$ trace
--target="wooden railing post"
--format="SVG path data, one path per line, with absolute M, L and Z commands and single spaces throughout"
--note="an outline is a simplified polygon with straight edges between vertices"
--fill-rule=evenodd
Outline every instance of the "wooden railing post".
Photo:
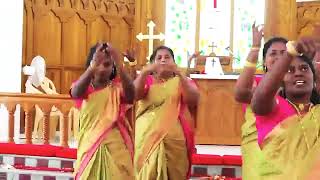
M 44 144 L 49 144 L 49 140 L 50 130 L 49 126 L 50 114 L 52 106 L 50 103 L 50 105 L 46 104 L 42 104 L 41 107 L 41 108 L 43 112 L 43 134 Z
M 61 146 L 66 147 L 68 147 L 68 143 L 69 131 L 68 132 L 69 128 L 69 117 L 70 107 L 66 109 L 64 108 L 60 108 L 64 110 L 62 110 L 63 115 L 63 119 L 60 119 L 60 132 L 61 130 L 60 137 L 60 142 Z
M 32 144 L 32 121 L 31 110 L 34 106 L 33 104 L 27 103 L 23 103 L 23 106 L 22 104 L 25 114 L 25 132 L 26 140 L 26 144 Z
M 16 104 L 14 103 L 9 103 L 6 105 L 8 112 L 8 117 L 9 115 L 8 120 L 9 120 L 8 127 L 8 142 L 10 143 L 14 143 L 14 115 L 16 107 Z

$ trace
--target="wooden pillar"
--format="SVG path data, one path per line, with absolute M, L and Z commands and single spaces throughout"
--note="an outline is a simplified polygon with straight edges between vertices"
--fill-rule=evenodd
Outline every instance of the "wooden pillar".
M 158 34 L 161 32 L 165 34 L 165 27 L 166 1 L 170 2 L 169 1 L 169 0 L 158 1 L 150 0 L 136 0 L 135 3 L 135 16 L 134 20 L 135 24 L 134 33 L 134 37 L 141 32 L 144 34 L 148 33 L 148 29 L 147 25 L 151 19 L 156 25 L 154 34 Z M 134 45 L 135 46 L 139 46 L 139 52 L 137 52 L 138 58 L 137 57 L 139 66 L 142 66 L 146 64 L 146 58 L 148 55 L 148 40 L 139 41 L 139 40 L 135 38 Z M 164 41 L 155 40 L 154 43 L 154 48 L 160 45 L 164 45 Z
M 49 128 L 50 114 L 52 105 L 48 104 L 44 105 L 41 105 L 41 109 L 43 113 L 43 138 L 44 142 L 42 143 L 46 144 L 49 144 L 50 126 Z
M 34 106 L 34 105 L 26 103 L 24 104 L 23 105 L 23 109 L 25 113 L 25 130 L 26 144 L 32 144 L 32 119 L 31 110 Z
M 14 115 L 16 108 L 16 104 L 7 104 L 7 108 L 9 116 L 8 131 L 8 142 L 10 143 L 14 143 Z
M 297 5 L 296 0 L 266 0 L 265 3 L 265 40 L 267 40 L 271 38 L 271 37 L 278 36 L 286 38 L 290 40 L 293 40 L 297 38 Z
M 63 112 L 63 118 L 60 119 L 60 145 L 63 147 L 68 147 L 69 128 L 69 121 L 73 120 L 70 118 L 69 120 L 69 116 L 70 108 L 67 109 L 63 109 L 62 114 Z

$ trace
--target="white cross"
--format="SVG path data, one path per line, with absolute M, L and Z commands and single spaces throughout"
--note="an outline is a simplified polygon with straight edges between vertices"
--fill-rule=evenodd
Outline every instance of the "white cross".
M 149 34 L 145 35 L 144 36 L 141 32 L 136 36 L 139 41 L 145 40 L 145 39 L 149 40 L 148 46 L 149 45 L 148 51 L 148 55 L 147 59 L 149 60 L 149 59 L 153 52 L 153 40 L 157 39 L 161 41 L 163 41 L 165 39 L 165 35 L 163 33 L 157 34 L 159 35 L 154 35 L 154 31 L 155 23 L 152 21 L 150 21 L 147 25 L 149 30 Z

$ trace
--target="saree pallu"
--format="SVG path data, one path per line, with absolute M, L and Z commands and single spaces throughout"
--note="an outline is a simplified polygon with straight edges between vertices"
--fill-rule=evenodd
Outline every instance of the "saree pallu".
M 312 169 L 316 168 L 318 161 L 320 164 L 320 143 L 319 139 L 320 133 L 320 105 L 314 105 L 307 114 L 300 116 L 296 114 L 293 114 L 285 118 L 274 127 L 266 136 L 261 144 L 259 146 L 258 139 L 257 120 L 259 117 L 254 114 L 249 106 L 246 108 L 245 117 L 246 120 L 242 127 L 242 143 L 241 147 L 243 158 L 242 176 L 244 180 L 249 180 L 253 179 L 258 180 L 273 180 L 282 179 L 299 180 L 310 179 L 308 177 L 312 173 Z M 288 103 L 279 105 L 279 108 L 294 108 Z
M 75 175 L 75 179 L 91 180 L 97 180 L 134 179 L 133 170 L 133 146 L 129 131 L 129 127 L 124 115 L 127 106 L 121 103 L 120 87 L 115 84 L 113 84 L 105 88 L 93 92 L 88 95 L 87 99 L 82 102 L 80 114 L 80 131 L 78 137 L 78 148 Z
M 135 151 L 134 164 L 136 179 L 139 180 L 165 180 L 170 179 L 179 180 L 183 180 L 187 179 L 191 164 L 191 155 L 194 147 L 193 144 L 193 134 L 191 124 L 189 121 L 191 117 L 190 113 L 186 105 L 182 103 L 181 95 L 180 79 L 176 77 L 162 83 L 150 85 L 147 96 L 137 104 L 135 138 Z

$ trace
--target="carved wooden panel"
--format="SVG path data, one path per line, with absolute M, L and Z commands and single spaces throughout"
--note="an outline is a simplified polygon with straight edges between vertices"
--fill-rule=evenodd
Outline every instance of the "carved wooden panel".
M 106 41 L 110 41 L 111 34 L 111 28 L 107 21 L 101 17 L 100 17 L 93 21 L 91 26 L 89 27 L 91 31 L 90 38 L 90 46 L 91 46 L 95 45 L 97 41 L 101 40 Z
M 266 0 L 265 3 L 265 22 L 264 35 L 265 39 L 269 39 L 272 37 L 279 36 L 284 37 L 288 39 L 295 39 L 297 35 L 296 30 L 297 26 L 296 17 L 296 13 L 297 7 L 296 0 Z
M 34 55 L 41 55 L 45 60 L 47 65 L 57 65 L 61 64 L 61 31 L 62 29 L 61 24 L 58 17 L 56 17 L 54 13 L 48 9 L 40 9 L 43 7 L 36 7 L 36 9 L 39 8 L 39 10 L 35 10 L 35 14 L 34 31 L 34 45 L 33 43 L 34 48 L 33 49 Z
M 61 71 L 59 67 L 53 68 L 55 67 L 50 67 L 46 69 L 46 76 L 53 82 L 58 93 L 62 93 L 60 92 L 61 88 Z
M 195 138 L 197 144 L 220 144 L 235 145 L 239 145 L 241 140 L 241 127 L 244 117 L 242 110 L 241 105 L 234 100 L 234 87 L 236 80 L 217 80 L 195 79 L 196 82 L 199 88 L 200 92 L 200 101 L 199 105 L 197 109 L 196 128 L 196 134 Z
M 86 63 L 87 53 L 86 51 L 79 51 L 79 50 L 88 48 L 87 47 L 86 36 L 87 32 L 85 22 L 80 18 L 78 14 L 75 14 L 70 20 L 64 23 L 63 36 L 63 45 L 62 49 L 64 53 L 63 54 L 63 63 L 64 65 L 73 66 L 78 65 L 82 66 Z M 84 38 L 79 38 L 79 37 L 83 37 Z
M 298 3 L 297 4 L 298 8 L 297 12 L 298 32 L 298 37 L 305 35 L 310 35 L 313 31 L 313 25 L 316 23 L 320 23 L 320 2 L 300 2 Z
M 54 82 L 58 92 L 64 93 L 68 92 L 71 82 L 78 77 L 83 72 L 88 52 L 91 46 L 95 45 L 99 40 L 111 42 L 114 46 L 122 51 L 132 46 L 134 17 L 135 8 L 133 0 L 47 0 L 24 0 L 24 7 L 23 42 L 23 66 L 31 63 L 33 57 L 40 54 L 46 61 L 48 76 L 52 76 Z
M 63 72 L 62 73 L 63 78 L 64 76 L 64 80 L 62 86 L 63 86 L 62 89 L 63 91 L 61 93 L 65 94 L 69 93 L 69 90 L 71 86 L 72 82 L 73 82 L 78 79 L 80 75 L 81 75 L 84 69 L 85 68 L 79 67 L 68 67 L 70 68 L 65 68 Z

